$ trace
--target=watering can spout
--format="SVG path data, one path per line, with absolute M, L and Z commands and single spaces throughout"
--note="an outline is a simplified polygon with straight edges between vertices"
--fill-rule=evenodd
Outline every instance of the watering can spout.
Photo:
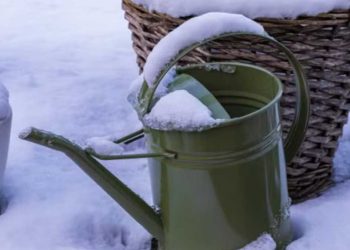
M 30 128 L 25 130 L 20 134 L 20 138 L 55 150 L 60 151 L 67 155 L 72 160 L 119 204 L 123 208 L 152 235 L 162 242 L 163 239 L 163 228 L 160 216 L 142 199 L 130 189 L 89 154 L 80 147 L 64 137 L 48 132 L 34 128 Z

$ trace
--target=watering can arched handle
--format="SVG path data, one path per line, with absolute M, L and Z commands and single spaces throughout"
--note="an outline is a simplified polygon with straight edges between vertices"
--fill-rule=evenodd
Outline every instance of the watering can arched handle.
M 290 50 L 265 32 L 263 35 L 254 33 L 230 32 L 217 35 L 204 40 L 203 41 L 194 43 L 181 50 L 175 57 L 171 59 L 159 73 L 153 84 L 149 86 L 145 80 L 140 91 L 139 99 L 141 114 L 143 115 L 149 112 L 154 93 L 163 78 L 170 69 L 182 58 L 194 49 L 214 40 L 234 36 L 253 36 L 265 39 L 273 44 L 286 55 L 289 62 L 292 65 L 296 80 L 296 101 L 295 116 L 288 135 L 284 143 L 286 160 L 289 163 L 295 156 L 304 139 L 308 124 L 310 109 L 310 104 L 309 91 L 305 76 L 301 65 Z

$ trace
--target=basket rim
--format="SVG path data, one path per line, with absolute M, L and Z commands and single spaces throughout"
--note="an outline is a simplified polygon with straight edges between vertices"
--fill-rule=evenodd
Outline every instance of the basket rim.
M 282 18 L 262 17 L 254 18 L 254 20 L 264 23 L 285 24 L 303 24 L 307 23 L 314 24 L 318 23 L 327 25 L 325 21 L 329 22 L 331 21 L 333 25 L 337 21 L 346 22 L 350 22 L 350 9 L 334 9 L 328 12 L 324 12 L 314 16 L 301 14 L 297 17 L 293 19 L 289 18 Z M 148 10 L 145 6 L 136 3 L 132 0 L 122 0 L 122 5 L 127 5 L 131 6 L 136 9 L 149 15 L 158 16 L 158 18 L 163 18 L 169 21 L 179 23 L 197 15 L 182 17 L 174 17 L 166 13 L 159 12 L 154 10 Z

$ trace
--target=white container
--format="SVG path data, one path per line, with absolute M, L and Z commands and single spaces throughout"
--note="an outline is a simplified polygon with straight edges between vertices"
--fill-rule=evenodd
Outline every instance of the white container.
M 9 145 L 11 126 L 12 116 L 12 112 L 11 108 L 9 104 L 9 94 L 6 88 L 0 83 L 0 189 L 2 185 L 2 181 L 5 169 L 7 158 Z

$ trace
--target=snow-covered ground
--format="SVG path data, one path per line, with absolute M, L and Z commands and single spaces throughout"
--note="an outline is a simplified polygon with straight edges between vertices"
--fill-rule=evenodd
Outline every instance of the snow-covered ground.
M 5 194 L 9 202 L 6 213 L 0 216 L 0 250 L 140 250 L 149 248 L 149 235 L 77 167 L 64 156 L 53 151 L 19 140 L 16 135 L 24 128 L 32 125 L 59 133 L 71 137 L 80 143 L 86 137 L 109 135 L 124 135 L 137 129 L 141 126 L 131 106 L 127 103 L 126 98 L 130 82 L 138 75 L 129 32 L 120 7 L 120 0 L 46 0 L 0 0 L 0 80 L 11 92 L 11 102 L 14 112 L 13 131 L 7 171 L 4 182 Z M 350 228 L 350 181 L 338 185 L 320 198 L 292 207 L 292 217 L 300 238 L 290 245 L 289 250 L 312 250 L 349 249 L 350 241 L 348 234 Z M 146 161 L 142 160 L 112 162 L 109 168 L 147 201 L 151 202 L 150 189 Z M 337 166 L 342 166 L 340 174 L 348 177 L 350 166 L 349 154 L 350 142 L 350 131 L 348 127 L 336 160 Z M 135 145 L 135 150 L 141 149 L 142 145 Z
M 54 0 L 14 0 L 9 1 L 3 0 L 0 5 L 0 80 L 11 92 L 11 102 L 14 112 L 13 131 L 7 171 L 5 181 L 5 192 L 9 199 L 9 206 L 5 214 L 0 217 L 0 250 L 27 250 L 112 249 L 147 249 L 149 235 L 79 169 L 65 156 L 18 139 L 19 131 L 30 125 L 55 131 L 80 141 L 89 136 L 100 136 L 108 134 L 121 135 L 132 132 L 140 127 L 136 114 L 126 100 L 129 84 L 137 75 L 134 53 L 131 48 L 130 35 L 118 0 L 72 0 L 68 1 Z M 150 187 L 145 161 L 141 160 L 114 162 L 112 170 L 146 200 L 150 202 Z

